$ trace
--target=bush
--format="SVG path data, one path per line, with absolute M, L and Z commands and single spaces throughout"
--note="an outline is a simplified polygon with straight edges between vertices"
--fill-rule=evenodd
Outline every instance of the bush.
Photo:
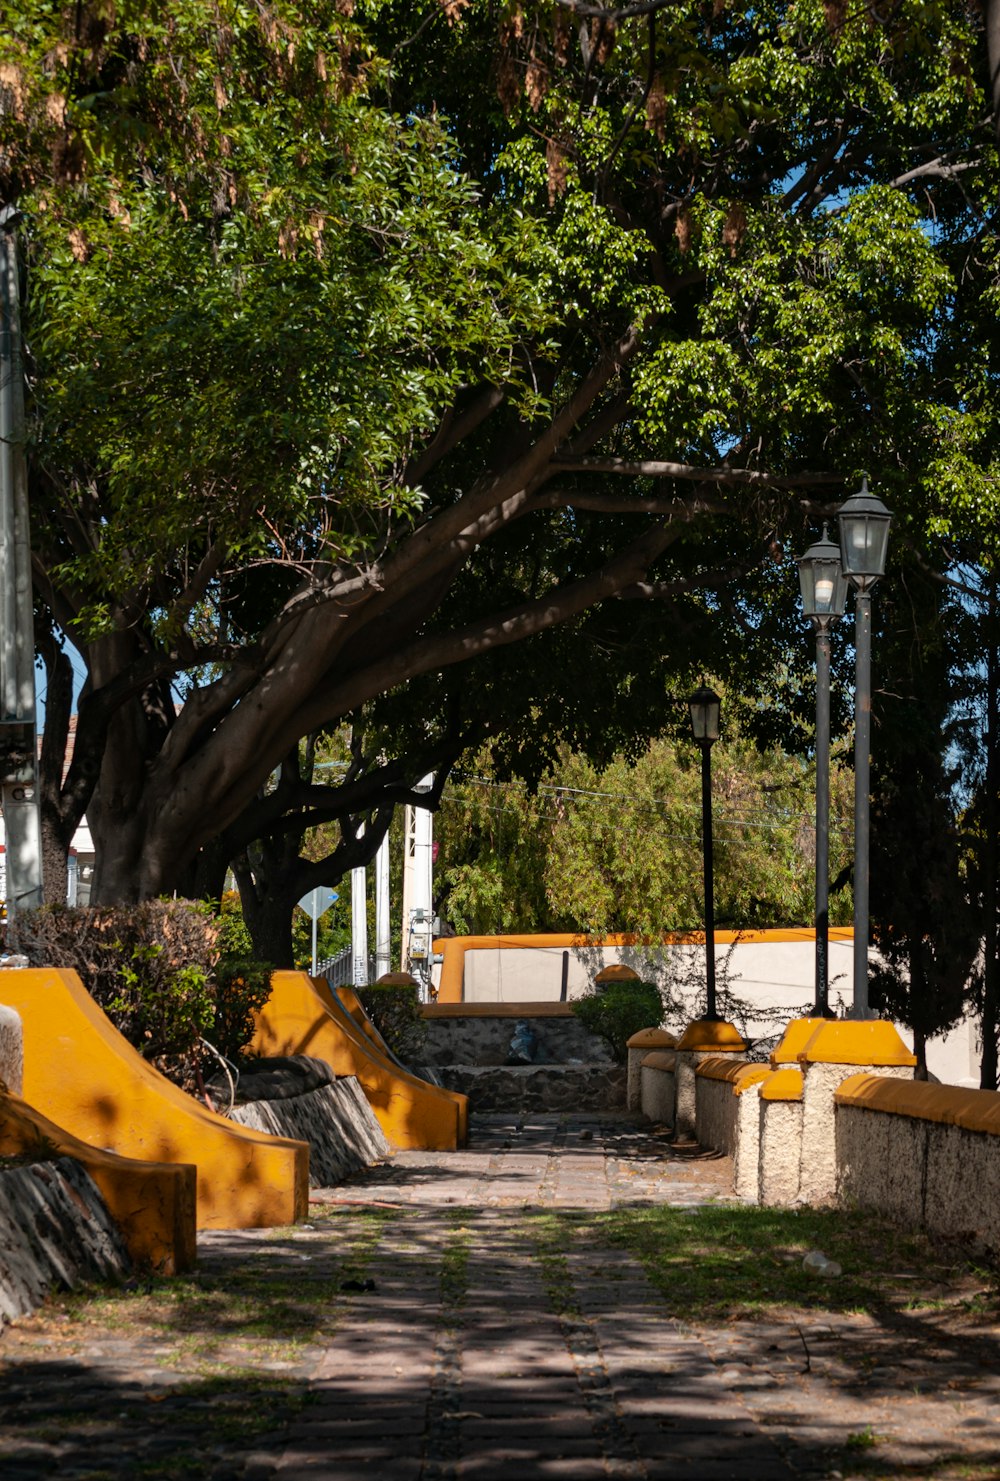
M 218 957 L 221 922 L 202 903 L 178 900 L 153 900 L 134 905 L 83 907 L 46 906 L 18 917 L 18 944 L 31 965 L 73 969 L 118 1030 L 149 1062 L 185 1088 L 197 1087 L 207 1057 L 202 1040 L 207 1039 L 229 1058 L 237 1058 L 253 1032 L 252 1012 L 264 1004 L 269 993 L 270 965 L 231 955 Z
M 366 1012 L 391 1051 L 403 1062 L 419 1061 L 426 1037 L 426 1030 L 420 1007 L 418 988 L 414 985 L 374 984 L 356 988 L 357 995 Z
M 616 1061 L 623 1062 L 627 1059 L 627 1041 L 635 1033 L 642 1029 L 660 1025 L 663 1007 L 659 989 L 652 983 L 637 981 L 609 982 L 600 993 L 592 991 L 571 1003 L 572 1010 L 590 1032 L 601 1036 L 607 1043 Z

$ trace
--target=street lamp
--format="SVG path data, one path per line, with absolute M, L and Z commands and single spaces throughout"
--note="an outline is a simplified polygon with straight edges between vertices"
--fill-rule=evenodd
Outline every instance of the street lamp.
M 844 574 L 855 588 L 856 699 L 855 710 L 855 813 L 853 1010 L 851 1016 L 861 1019 L 868 1018 L 869 846 L 870 741 L 871 723 L 871 590 L 878 579 L 884 574 L 891 514 L 882 501 L 869 492 L 865 476 L 861 490 L 849 498 L 838 511 L 841 559 Z
M 815 932 L 815 1016 L 830 1017 L 828 953 L 830 681 L 831 625 L 844 614 L 848 584 L 841 567 L 839 547 L 831 541 L 825 524 L 820 538 L 797 560 L 803 615 L 812 622 L 816 635 L 816 664 L 817 686 L 816 717 Z
M 720 735 L 720 698 L 702 682 L 688 702 L 694 740 L 701 747 L 702 819 L 707 1004 L 705 1020 L 718 1020 L 716 1004 L 714 906 L 714 886 L 711 807 L 711 747 Z

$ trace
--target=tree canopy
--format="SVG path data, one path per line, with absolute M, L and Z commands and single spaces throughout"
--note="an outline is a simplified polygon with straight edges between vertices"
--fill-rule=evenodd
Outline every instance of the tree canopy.
M 69 832 L 86 806 L 98 847 L 98 898 L 155 895 L 247 840 L 343 815 L 358 849 L 375 841 L 380 804 L 503 721 L 517 762 L 520 665 L 502 657 L 516 643 L 548 672 L 607 672 L 631 695 L 651 684 L 634 637 L 656 637 L 653 682 L 740 668 L 747 694 L 775 685 L 774 635 L 791 612 L 783 550 L 867 468 L 917 547 L 995 518 L 993 329 L 977 335 L 995 291 L 996 154 L 983 23 L 955 0 L 906 0 L 885 15 L 819 0 L 753 5 L 650 4 L 611 11 L 575 0 L 523 4 L 288 0 L 248 8 L 228 0 L 77 5 L 14 0 L 0 50 L 0 192 L 25 212 L 33 518 L 40 640 L 57 677 L 65 639 L 87 666 L 72 766 L 64 779 L 55 706 L 45 788 L 48 827 Z M 339 798 L 293 765 L 301 738 L 348 720 L 366 740 Z

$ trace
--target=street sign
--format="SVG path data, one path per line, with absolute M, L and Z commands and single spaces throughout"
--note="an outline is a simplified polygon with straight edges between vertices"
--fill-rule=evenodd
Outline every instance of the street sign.
M 299 907 L 315 921 L 322 917 L 326 912 L 339 897 L 337 892 L 327 887 L 317 887 L 299 900 Z

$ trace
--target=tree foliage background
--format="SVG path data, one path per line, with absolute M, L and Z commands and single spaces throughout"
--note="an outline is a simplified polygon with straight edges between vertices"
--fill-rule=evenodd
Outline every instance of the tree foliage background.
M 578 0 L 276 0 L 272 3 L 10 0 L 0 44 L 0 199 L 22 209 L 38 640 L 50 672 L 43 789 L 45 826 L 58 859 L 86 808 L 98 847 L 97 899 L 139 898 L 175 889 L 218 895 L 227 863 L 252 849 L 259 868 L 246 887 L 288 919 L 297 894 L 368 857 L 416 778 L 491 740 L 503 774 L 540 778 L 565 742 L 601 769 L 623 747 L 634 759 L 665 726 L 664 705 L 705 669 L 744 698 L 748 732 L 790 748 L 808 743 L 810 645 L 795 631 L 788 558 L 866 468 L 895 513 L 896 569 L 949 574 L 958 555 L 989 572 L 997 517 L 996 13 L 949 0 L 906 0 L 885 11 L 835 0 L 603 7 Z M 913 682 L 890 655 L 923 643 L 924 613 L 897 603 L 877 682 L 889 694 Z M 317 776 L 306 737 L 350 726 L 350 762 L 332 787 Z M 72 766 L 62 774 L 71 692 L 67 643 L 86 668 Z M 319 860 L 298 848 L 308 829 L 333 821 L 336 841 Z

